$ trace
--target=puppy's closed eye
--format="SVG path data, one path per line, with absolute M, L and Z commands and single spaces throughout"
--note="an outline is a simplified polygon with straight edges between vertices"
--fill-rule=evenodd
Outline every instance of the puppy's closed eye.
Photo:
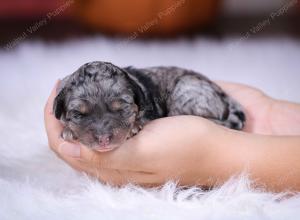
M 84 117 L 86 114 L 76 110 L 73 110 L 69 112 L 69 116 L 71 116 L 73 118 L 78 120 Z

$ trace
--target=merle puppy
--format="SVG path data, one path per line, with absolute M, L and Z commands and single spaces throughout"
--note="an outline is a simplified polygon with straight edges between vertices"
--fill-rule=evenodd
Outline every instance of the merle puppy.
M 140 69 L 131 67 L 121 68 L 107 62 L 91 62 L 82 66 L 75 72 L 62 80 L 58 89 L 58 94 L 55 99 L 53 108 L 56 118 L 62 121 L 65 127 L 62 136 L 65 140 L 76 140 L 93 149 L 100 151 L 104 151 L 111 150 L 118 146 L 128 138 L 136 134 L 148 121 L 167 116 L 186 115 L 194 115 L 203 117 L 230 128 L 239 130 L 243 128 L 245 120 L 245 115 L 240 105 L 225 93 L 221 88 L 201 74 L 185 69 L 174 67 L 156 67 Z

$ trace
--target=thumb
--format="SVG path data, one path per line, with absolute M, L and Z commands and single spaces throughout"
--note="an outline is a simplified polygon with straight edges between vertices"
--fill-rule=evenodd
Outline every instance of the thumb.
M 58 153 L 62 155 L 63 156 L 71 157 L 75 158 L 79 158 L 81 155 L 81 149 L 80 145 L 74 143 L 63 141 L 58 147 Z

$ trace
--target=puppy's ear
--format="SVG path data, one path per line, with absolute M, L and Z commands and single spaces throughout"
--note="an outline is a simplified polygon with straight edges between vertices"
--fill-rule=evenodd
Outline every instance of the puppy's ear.
M 53 110 L 54 114 L 57 119 L 60 119 L 62 115 L 65 111 L 65 91 L 66 89 L 65 88 L 61 90 L 56 97 L 53 104 Z
M 63 113 L 65 113 L 65 98 L 67 89 L 66 88 L 67 83 L 70 78 L 70 76 L 67 76 L 60 82 L 58 87 L 57 90 L 57 95 L 54 101 L 53 106 L 53 110 L 54 114 L 57 119 L 60 119 Z
M 145 105 L 145 95 L 142 89 L 138 80 L 132 73 L 133 70 L 129 68 L 124 68 L 123 72 L 125 73 L 127 79 L 130 84 L 135 96 L 134 98 L 135 100 L 135 102 L 139 107 L 141 111 Z

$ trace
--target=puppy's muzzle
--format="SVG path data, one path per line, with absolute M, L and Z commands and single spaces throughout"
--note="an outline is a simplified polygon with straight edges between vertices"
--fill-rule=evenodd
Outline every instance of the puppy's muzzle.
M 95 147 L 95 150 L 102 151 L 107 151 L 111 150 L 111 146 L 110 146 L 113 136 L 112 134 L 105 134 L 98 137 L 98 146 Z

